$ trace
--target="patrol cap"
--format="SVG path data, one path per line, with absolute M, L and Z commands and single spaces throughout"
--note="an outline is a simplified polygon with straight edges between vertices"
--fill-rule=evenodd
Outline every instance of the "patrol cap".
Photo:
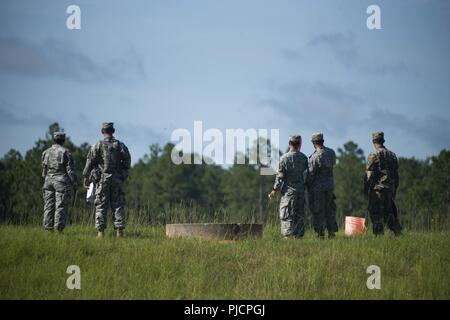
M 60 131 L 57 131 L 53 133 L 53 137 L 55 140 L 58 139 L 65 139 L 66 137 L 65 133 Z
M 301 143 L 301 136 L 299 135 L 291 135 L 289 138 L 289 142 L 292 143 L 297 144 Z
M 312 142 L 323 141 L 323 133 L 313 133 L 312 136 Z
M 380 140 L 384 141 L 384 132 L 373 132 L 372 135 L 372 140 Z
M 114 123 L 112 122 L 103 122 L 102 127 L 102 129 L 114 129 Z
M 104 122 L 102 125 L 102 127 L 101 132 L 104 133 L 106 131 L 110 133 L 114 133 L 115 131 L 114 127 L 114 123 L 112 122 Z

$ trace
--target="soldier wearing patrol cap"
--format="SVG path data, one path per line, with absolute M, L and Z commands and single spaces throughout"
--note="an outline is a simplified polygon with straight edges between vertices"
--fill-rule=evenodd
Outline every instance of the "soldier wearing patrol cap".
M 42 176 L 44 180 L 43 190 L 44 204 L 44 219 L 43 224 L 45 229 L 51 231 L 55 229 L 61 234 L 66 225 L 68 214 L 68 208 L 71 196 L 76 183 L 76 178 L 74 161 L 70 151 L 63 146 L 65 139 L 65 132 L 54 132 L 53 136 L 54 144 L 43 152 L 41 159 L 42 167 Z
M 384 233 L 384 222 L 395 235 L 400 235 L 402 228 L 398 220 L 397 212 L 397 208 L 394 200 L 399 183 L 398 166 L 398 161 L 395 153 L 387 149 L 384 145 L 384 132 L 374 132 L 372 135 L 372 140 L 374 147 L 374 151 L 369 154 L 366 169 L 366 173 L 364 183 L 365 194 L 368 199 L 368 209 L 373 228 L 374 235 L 380 235 Z
M 113 135 L 115 131 L 113 122 L 104 122 L 101 131 L 105 139 L 99 141 L 91 147 L 87 157 L 87 161 L 83 172 L 85 188 L 92 182 L 96 184 L 95 207 L 96 205 L 95 224 L 98 231 L 98 237 L 103 238 L 107 223 L 107 212 L 109 206 L 113 214 L 113 224 L 116 231 L 117 237 L 122 237 L 126 223 L 125 218 L 125 206 L 123 185 L 128 176 L 131 162 L 131 158 L 128 149 L 124 143 L 116 139 Z
M 271 193 L 269 194 L 269 198 L 273 199 L 277 191 L 281 191 L 281 197 L 279 210 L 279 214 L 281 222 L 281 232 L 284 237 L 302 237 L 304 234 L 304 205 L 305 201 L 304 196 L 305 190 L 304 175 L 308 168 L 307 157 L 300 151 L 302 139 L 300 135 L 294 135 L 289 138 L 289 151 L 280 158 L 279 167 Z
M 319 237 L 324 237 L 326 228 L 330 238 L 334 237 L 337 231 L 335 198 L 334 191 L 334 187 L 333 168 L 336 163 L 336 156 L 334 150 L 324 146 L 324 139 L 322 133 L 314 133 L 311 140 L 315 149 L 308 159 L 308 169 L 307 182 L 309 206 L 313 216 L 313 223 L 314 229 Z

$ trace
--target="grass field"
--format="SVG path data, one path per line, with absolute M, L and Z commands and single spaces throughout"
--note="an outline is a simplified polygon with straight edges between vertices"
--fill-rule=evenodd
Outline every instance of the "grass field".
M 346 238 L 341 234 L 334 240 L 319 240 L 309 231 L 303 240 L 281 239 L 276 226 L 266 227 L 263 238 L 229 243 L 181 239 L 165 239 L 163 228 L 149 227 L 128 227 L 126 239 L 115 239 L 110 228 L 105 239 L 96 239 L 94 228 L 69 226 L 64 235 L 51 234 L 37 227 L 25 226 L 0 226 L 0 299 L 7 299 L 450 299 L 450 241 L 448 232 L 406 232 L 404 236 L 396 238 L 388 234 L 377 239 L 370 234 L 357 238 Z M 381 290 L 369 290 L 366 286 L 367 277 L 366 268 L 370 265 L 378 265 L 381 269 Z M 78 265 L 81 270 L 81 290 L 70 290 L 66 288 L 67 270 L 68 265 Z

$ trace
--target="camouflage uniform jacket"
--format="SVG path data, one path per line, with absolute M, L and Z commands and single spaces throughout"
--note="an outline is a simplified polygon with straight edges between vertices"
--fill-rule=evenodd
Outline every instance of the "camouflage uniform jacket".
M 336 156 L 334 150 L 330 148 L 324 146 L 316 149 L 309 157 L 308 160 L 308 170 L 307 181 L 308 189 L 317 191 L 322 190 L 327 190 L 331 191 L 334 189 L 333 168 L 336 163 Z
M 58 144 L 54 144 L 49 148 L 44 151 L 41 158 L 42 166 L 42 177 L 44 178 L 48 177 L 53 178 L 56 180 L 64 180 L 68 177 L 72 184 L 76 183 L 76 175 L 74 165 L 74 161 L 72 156 L 69 150 L 62 146 Z
M 398 160 L 395 154 L 383 146 L 374 151 L 369 154 L 366 168 L 365 185 L 365 189 L 366 195 L 369 190 L 384 191 L 390 190 L 395 194 L 399 184 L 398 165 Z
M 93 175 L 97 181 L 89 181 L 92 182 L 98 183 L 101 178 L 106 180 L 107 179 L 114 176 L 123 181 L 128 177 L 128 175 L 131 163 L 131 157 L 127 147 L 121 142 L 113 137 L 108 137 L 103 140 L 99 141 L 91 147 L 87 157 L 87 161 L 83 173 L 84 178 L 88 180 L 92 180 Z
M 304 190 L 304 175 L 308 167 L 307 158 L 304 154 L 299 151 L 289 151 L 280 158 L 279 167 L 278 172 L 277 172 L 273 189 L 277 191 L 281 189 L 281 193 L 285 193 L 289 188 L 300 191 Z

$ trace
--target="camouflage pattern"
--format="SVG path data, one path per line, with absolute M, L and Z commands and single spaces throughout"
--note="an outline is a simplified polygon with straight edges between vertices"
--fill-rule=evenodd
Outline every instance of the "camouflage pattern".
M 299 151 L 289 151 L 280 158 L 279 167 L 273 188 L 276 191 L 281 190 L 281 197 L 279 211 L 281 223 L 281 233 L 285 236 L 298 236 L 300 237 L 304 235 L 304 196 L 305 190 L 304 179 L 304 175 L 307 170 L 307 157 Z
M 41 159 L 42 167 L 42 176 L 44 179 L 43 191 L 44 205 L 44 219 L 43 224 L 45 229 L 50 230 L 56 229 L 61 231 L 65 228 L 68 216 L 68 208 L 73 189 L 76 182 L 76 177 L 73 158 L 69 150 L 58 144 L 54 144 L 43 152 Z
M 310 156 L 308 160 L 308 170 L 307 181 L 309 206 L 313 216 L 313 224 L 315 232 L 320 236 L 324 236 L 325 227 L 331 237 L 338 229 L 336 219 L 336 210 L 334 190 L 333 168 L 336 163 L 336 156 L 334 150 L 324 146 L 320 146 Z M 321 133 L 318 138 L 323 141 L 323 135 Z
M 372 139 L 375 140 L 384 140 L 384 132 L 376 132 L 372 133 Z
M 321 133 L 314 133 L 312 136 L 312 137 L 311 141 L 314 142 L 319 141 L 323 141 L 323 134 Z
M 58 132 L 54 132 L 53 135 L 54 140 L 59 139 L 65 139 L 65 137 L 66 137 L 64 132 L 56 131 Z
M 103 123 L 102 124 L 102 130 L 107 129 L 114 129 L 114 123 L 112 122 L 105 122 Z
M 300 144 L 302 140 L 300 135 L 291 135 L 289 138 L 289 142 L 292 143 L 296 144 Z
M 96 210 L 96 227 L 99 231 L 103 231 L 106 227 L 107 223 L 107 211 L 109 206 L 113 213 L 113 224 L 115 229 L 123 229 L 126 223 L 125 218 L 125 206 L 123 184 L 127 178 L 131 162 L 130 154 L 125 144 L 111 136 L 93 145 L 88 154 L 86 164 L 83 173 L 85 179 L 85 183 L 95 182 L 96 186 L 95 202 Z
M 377 235 L 384 233 L 384 223 L 396 234 L 400 234 L 402 228 L 398 220 L 397 214 L 397 210 L 394 199 L 399 184 L 398 167 L 398 161 L 396 155 L 385 147 L 380 145 L 374 152 L 369 154 L 367 163 L 364 187 L 368 200 L 368 210 L 373 226 L 373 233 Z

